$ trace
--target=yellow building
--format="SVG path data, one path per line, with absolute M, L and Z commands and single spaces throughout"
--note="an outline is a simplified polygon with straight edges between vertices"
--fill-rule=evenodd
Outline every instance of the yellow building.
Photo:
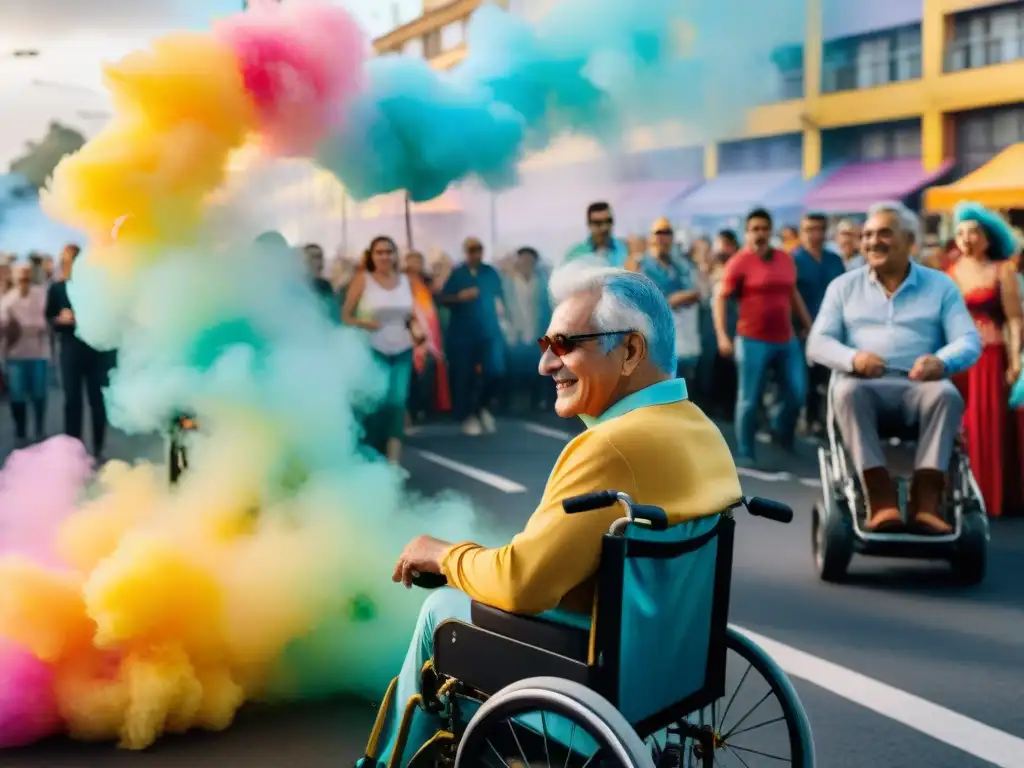
M 979 169 L 1006 148 L 1024 140 L 1024 1 L 958 0 L 807 0 L 806 39 L 776 61 L 779 72 L 777 97 L 749 112 L 744 130 L 703 147 L 705 189 L 719 176 L 742 176 L 745 189 L 759 188 L 749 177 L 764 172 L 759 196 L 770 199 L 788 170 L 805 182 L 805 188 L 787 179 L 792 200 L 803 200 L 812 188 L 842 181 L 849 187 L 874 183 L 874 177 L 857 179 L 857 165 L 879 173 L 882 163 L 893 163 L 892 189 L 916 203 L 921 187 Z M 439 68 L 451 68 L 466 56 L 465 26 L 481 0 L 437 0 L 425 3 L 425 14 L 374 41 L 377 53 L 422 56 Z M 720 200 L 727 190 L 704 189 L 693 194 Z M 555 0 L 531 0 L 533 12 Z M 858 201 L 835 202 L 837 214 L 840 208 L 859 205 Z

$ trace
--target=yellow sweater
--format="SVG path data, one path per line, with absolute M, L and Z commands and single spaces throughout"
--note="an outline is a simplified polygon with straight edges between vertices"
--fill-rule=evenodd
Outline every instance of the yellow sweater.
M 556 607 L 581 613 L 590 613 L 602 539 L 612 522 L 623 514 L 621 506 L 568 516 L 560 506 L 564 499 L 588 492 L 611 489 L 629 494 L 636 502 L 664 507 L 672 524 L 719 513 L 742 497 L 735 465 L 721 432 L 699 409 L 683 398 L 669 403 L 662 396 L 660 404 L 644 405 L 602 421 L 570 441 L 557 460 L 539 505 L 523 530 L 505 547 L 490 550 L 470 542 L 453 545 L 444 555 L 441 568 L 450 585 L 467 593 L 474 600 L 511 612 L 534 615 Z M 685 399 L 685 385 L 678 379 L 647 388 L 651 390 L 680 388 Z

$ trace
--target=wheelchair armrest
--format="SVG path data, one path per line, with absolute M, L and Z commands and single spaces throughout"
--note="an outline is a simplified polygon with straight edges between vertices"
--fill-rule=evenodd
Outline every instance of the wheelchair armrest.
M 427 573 L 417 573 L 413 573 L 412 581 L 412 585 L 418 588 L 430 590 L 447 586 L 447 579 L 443 574 Z
M 556 677 L 566 679 L 589 686 L 591 674 L 587 664 L 505 636 L 494 631 L 453 619 L 442 621 L 434 633 L 433 665 L 435 673 L 457 680 L 464 685 L 487 696 L 491 696 L 512 683 L 534 677 Z
M 589 632 L 580 628 L 535 617 L 509 613 L 474 601 L 471 606 L 471 620 L 474 625 L 528 645 L 536 647 L 586 664 L 589 654 Z

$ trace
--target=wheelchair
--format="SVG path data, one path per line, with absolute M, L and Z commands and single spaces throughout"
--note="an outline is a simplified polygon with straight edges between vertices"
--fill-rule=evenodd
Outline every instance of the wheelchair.
M 989 537 L 989 525 L 982 495 L 975 479 L 961 438 L 957 439 L 948 469 L 945 499 L 942 506 L 943 517 L 953 526 L 953 532 L 943 535 L 921 534 L 909 531 L 871 532 L 867 527 L 869 510 L 863 483 L 846 449 L 834 414 L 832 396 L 833 387 L 830 381 L 827 411 L 826 438 L 817 450 L 823 498 L 814 506 L 812 518 L 812 550 L 815 567 L 821 581 L 836 583 L 844 581 L 854 554 L 894 558 L 947 560 L 956 580 L 965 585 L 979 585 L 985 578 Z M 880 441 L 887 444 L 887 466 L 897 488 L 901 511 L 905 523 L 913 465 L 908 447 L 915 445 L 918 436 L 916 424 L 907 424 L 901 419 L 883 419 L 878 426 Z M 906 377 L 909 371 L 889 370 L 886 374 Z
M 737 767 L 784 762 L 804 768 L 815 766 L 814 744 L 806 713 L 787 675 L 748 637 L 728 624 L 734 532 L 733 510 L 744 505 L 750 514 L 786 523 L 793 519 L 790 507 L 760 498 L 745 499 L 715 517 L 671 526 L 663 509 L 634 503 L 626 494 L 604 490 L 563 501 L 567 514 L 580 514 L 621 504 L 625 511 L 603 538 L 593 617 L 521 616 L 472 602 L 470 623 L 448 618 L 435 628 L 433 657 L 421 670 L 421 692 L 406 702 L 394 702 L 397 677 L 385 694 L 363 758 L 356 765 L 377 766 L 382 734 L 391 714 L 398 730 L 388 768 L 397 767 L 406 751 L 411 721 L 417 708 L 438 718 L 439 729 L 406 763 L 414 768 L 553 765 L 616 768 L 677 768 L 722 766 L 730 751 Z M 426 589 L 445 586 L 444 576 L 417 574 L 413 583 Z M 754 703 L 746 713 L 732 710 L 745 683 Z M 727 672 L 739 683 L 727 698 Z M 775 725 L 774 740 L 760 740 Z

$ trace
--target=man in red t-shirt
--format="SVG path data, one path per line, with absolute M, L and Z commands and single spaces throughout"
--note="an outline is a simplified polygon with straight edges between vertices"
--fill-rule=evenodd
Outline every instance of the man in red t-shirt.
M 797 289 L 797 275 L 794 260 L 790 254 L 771 247 L 772 219 L 767 210 L 755 209 L 746 218 L 745 234 L 746 244 L 726 265 L 719 292 L 714 305 L 714 321 L 720 355 L 735 357 L 738 375 L 738 393 L 735 416 L 738 449 L 737 464 L 751 466 L 755 463 L 754 450 L 758 406 L 763 398 L 768 371 L 773 370 L 780 387 L 782 400 L 772 421 L 775 439 L 786 449 L 792 449 L 798 415 L 804 403 L 807 371 L 801 346 L 793 331 L 793 314 L 807 332 L 813 323 Z M 730 298 L 737 300 L 739 312 L 735 343 L 729 336 L 727 328 L 727 303 Z

